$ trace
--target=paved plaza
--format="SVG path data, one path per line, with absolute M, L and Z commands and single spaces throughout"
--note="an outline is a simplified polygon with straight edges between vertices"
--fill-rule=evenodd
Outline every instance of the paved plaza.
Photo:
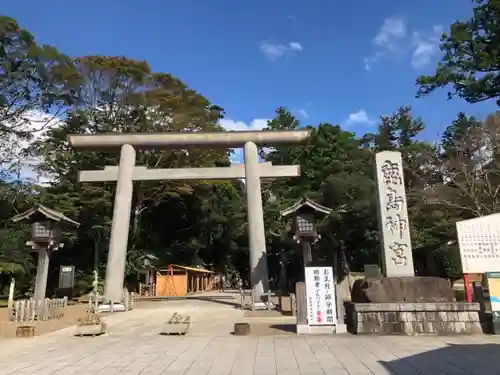
M 0 340 L 0 374 L 33 375 L 69 375 L 73 374 L 168 375 L 270 375 L 274 374 L 293 375 L 303 374 L 316 375 L 322 374 L 359 375 L 467 374 L 489 375 L 500 374 L 500 338 L 492 336 L 444 337 L 409 337 L 395 336 L 375 337 L 344 335 L 340 336 L 307 336 L 285 335 L 236 337 L 230 334 L 234 322 L 243 320 L 243 313 L 239 310 L 223 305 L 199 301 L 167 302 L 155 308 L 138 309 L 125 313 L 116 313 L 108 317 L 109 334 L 94 338 L 78 338 L 72 336 L 73 328 L 34 338 Z M 191 314 L 194 326 L 188 336 L 160 336 L 161 323 L 174 311 Z

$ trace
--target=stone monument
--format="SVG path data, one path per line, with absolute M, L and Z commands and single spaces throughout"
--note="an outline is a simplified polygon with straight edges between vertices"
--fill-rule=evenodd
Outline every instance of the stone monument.
M 352 287 L 351 302 L 347 304 L 347 317 L 348 327 L 351 332 L 361 334 L 400 334 L 415 335 L 426 334 L 477 333 L 481 331 L 479 320 L 479 304 L 455 302 L 454 291 L 449 282 L 438 277 L 415 277 L 414 273 L 411 243 L 401 154 L 399 152 L 385 151 L 376 154 L 376 177 L 378 196 L 378 207 L 383 277 L 376 279 L 357 280 Z
M 382 269 L 384 276 L 389 277 L 414 276 L 414 271 L 406 197 L 401 152 L 384 151 L 376 154 L 376 161 L 375 163 L 377 183 L 378 210 L 380 233 Z

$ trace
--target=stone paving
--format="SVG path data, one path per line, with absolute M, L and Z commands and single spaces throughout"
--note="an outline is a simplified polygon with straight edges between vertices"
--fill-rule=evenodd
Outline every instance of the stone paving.
M 470 374 L 493 375 L 500 374 L 500 338 L 492 336 L 444 337 L 407 337 L 397 336 L 374 337 L 345 335 L 341 336 L 261 336 L 236 337 L 229 335 L 233 322 L 242 318 L 242 311 L 208 302 L 191 301 L 175 303 L 169 302 L 158 309 L 139 309 L 126 313 L 116 313 L 106 319 L 110 326 L 109 335 L 93 338 L 78 338 L 72 336 L 72 328 L 31 339 L 15 339 L 0 341 L 0 375 L 69 375 L 74 374 L 139 375 L 272 375 L 327 374 L 344 375 L 423 375 L 461 375 Z M 158 336 L 161 324 L 172 311 L 191 314 L 194 322 L 192 332 L 187 336 Z

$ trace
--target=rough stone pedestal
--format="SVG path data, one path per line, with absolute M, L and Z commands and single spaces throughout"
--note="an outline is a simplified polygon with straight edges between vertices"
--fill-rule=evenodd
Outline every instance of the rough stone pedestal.
M 436 303 L 445 302 L 453 302 L 455 299 L 453 288 L 447 280 L 436 277 L 389 277 L 385 278 L 368 280 L 356 280 L 353 286 L 351 298 L 352 302 L 363 303 L 389 303 L 412 302 L 425 303 L 432 302 Z
M 347 316 L 349 331 L 356 334 L 405 335 L 414 335 L 433 334 L 437 335 L 460 334 L 478 334 L 482 333 L 479 315 L 480 307 L 478 303 L 455 302 L 434 303 L 355 303 L 348 303 Z

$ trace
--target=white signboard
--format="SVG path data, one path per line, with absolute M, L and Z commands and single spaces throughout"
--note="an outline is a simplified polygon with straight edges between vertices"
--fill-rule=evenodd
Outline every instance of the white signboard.
M 337 323 L 336 296 L 335 291 L 335 281 L 333 277 L 333 272 L 332 267 L 306 267 L 305 270 L 306 292 L 307 302 L 308 325 L 336 325 Z
M 477 273 L 496 272 L 500 271 L 500 214 L 494 214 L 483 217 L 456 222 L 458 242 L 462 265 L 463 273 Z

